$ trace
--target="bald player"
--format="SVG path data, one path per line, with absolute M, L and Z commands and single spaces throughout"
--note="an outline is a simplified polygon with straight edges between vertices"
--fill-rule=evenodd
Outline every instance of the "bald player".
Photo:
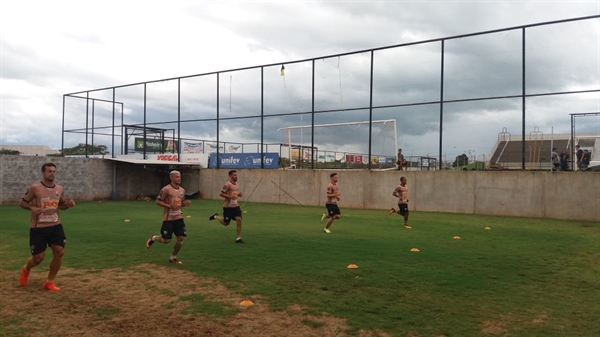
M 183 218 L 182 207 L 188 207 L 192 204 L 190 200 L 184 200 L 185 196 L 185 189 L 180 186 L 181 180 L 181 173 L 175 170 L 170 172 L 170 183 L 161 189 L 156 200 L 157 205 L 163 207 L 163 221 L 161 229 L 161 235 L 153 235 L 147 240 L 146 245 L 148 249 L 156 242 L 168 244 L 171 240 L 174 233 L 176 237 L 176 241 L 174 245 L 172 254 L 169 259 L 169 262 L 175 264 L 183 264 L 177 259 L 177 255 L 181 249 L 184 239 L 187 235 L 185 225 Z

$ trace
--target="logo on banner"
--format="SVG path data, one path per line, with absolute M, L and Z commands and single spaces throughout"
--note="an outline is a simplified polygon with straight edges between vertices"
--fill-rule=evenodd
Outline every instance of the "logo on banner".
M 184 141 L 184 145 L 183 152 L 186 153 L 203 153 L 203 142 L 190 142 Z

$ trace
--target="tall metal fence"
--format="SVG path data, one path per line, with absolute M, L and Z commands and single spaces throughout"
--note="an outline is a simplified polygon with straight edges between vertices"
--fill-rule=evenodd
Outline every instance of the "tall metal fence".
M 199 153 L 198 144 L 203 143 L 202 152 L 225 153 L 225 145 L 257 144 L 251 147 L 243 146 L 242 151 L 254 151 L 262 155 L 275 151 L 271 144 L 279 144 L 280 161 L 295 161 L 291 151 L 282 151 L 281 146 L 309 149 L 310 153 L 295 163 L 303 168 L 319 168 L 319 153 L 345 153 L 341 156 L 334 155 L 332 162 L 349 167 L 356 154 L 361 154 L 361 167 L 368 169 L 380 168 L 380 158 L 395 157 L 397 148 L 402 148 L 406 157 L 423 158 L 417 166 L 442 168 L 456 166 L 462 155 L 489 162 L 499 146 L 498 133 L 508 130 L 520 148 L 515 166 L 528 170 L 532 151 L 526 146 L 534 130 L 547 134 L 571 133 L 571 113 L 599 113 L 600 107 L 600 15 L 596 15 L 406 43 L 313 58 L 191 75 L 75 92 L 63 95 L 62 149 L 81 143 L 106 146 L 113 157 L 131 154 L 132 147 L 146 159 L 153 143 L 165 152 L 194 155 Z M 371 122 L 393 119 L 395 131 Z M 281 129 L 300 129 L 294 137 L 282 135 Z M 600 133 L 600 127 L 578 125 L 583 130 Z M 94 155 L 94 146 L 86 147 L 87 155 Z M 167 150 L 169 141 L 181 145 Z M 336 128 L 317 128 L 318 125 L 336 125 Z M 184 142 L 190 143 L 190 148 L 183 148 Z

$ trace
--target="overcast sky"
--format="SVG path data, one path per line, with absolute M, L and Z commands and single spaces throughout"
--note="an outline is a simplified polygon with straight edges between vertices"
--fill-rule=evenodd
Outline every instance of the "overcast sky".
M 1 60 L 1 109 L 0 144 L 19 144 L 61 146 L 62 95 L 71 92 L 272 63 L 283 64 L 290 61 L 534 23 L 600 14 L 600 0 L 588 1 L 196 1 L 51 1 L 5 0 L 0 2 Z M 580 23 L 534 28 L 527 31 L 527 93 L 554 91 L 598 89 L 600 81 L 600 19 Z M 446 41 L 444 99 L 456 99 L 521 94 L 521 31 Z M 380 105 L 424 102 L 439 100 L 440 42 L 375 53 L 373 104 Z M 444 151 L 450 158 L 469 150 L 481 156 L 490 152 L 503 126 L 514 135 L 521 133 L 521 99 L 508 99 L 445 105 Z M 365 54 L 316 61 L 315 109 L 361 108 L 369 104 L 370 54 Z M 439 124 L 439 105 L 419 106 L 376 110 L 373 118 L 397 120 L 398 144 L 409 155 L 437 155 Z M 279 73 L 279 66 L 265 68 L 265 114 L 311 111 L 311 63 L 287 64 L 284 78 Z M 527 134 L 537 125 L 543 133 L 570 132 L 570 112 L 600 112 L 600 95 L 596 93 L 528 100 Z M 254 70 L 220 75 L 220 116 L 230 117 L 260 115 L 260 71 Z M 182 119 L 215 118 L 216 76 L 182 80 Z M 177 120 L 177 81 L 148 85 L 147 108 L 148 122 Z M 351 150 L 369 141 L 360 127 L 347 127 L 327 136 L 315 130 L 315 141 L 322 148 Z M 221 140 L 244 142 L 260 140 L 259 118 L 222 122 Z M 140 86 L 117 91 L 117 100 L 125 102 L 124 123 L 143 123 L 143 94 Z M 282 142 L 281 127 L 310 124 L 310 115 L 265 118 L 265 142 Z M 316 115 L 315 124 L 368 121 L 368 110 Z M 68 99 L 66 129 L 85 127 L 85 100 Z M 201 139 L 215 138 L 215 122 L 196 122 L 182 125 L 182 136 Z M 111 125 L 112 105 L 97 103 L 95 125 Z M 582 119 L 580 131 L 600 132 L 600 118 Z M 373 152 L 393 141 L 387 130 L 373 140 Z M 86 140 L 79 135 L 66 137 L 67 147 Z M 109 136 L 97 136 L 95 143 L 110 145 Z M 93 97 L 111 99 L 112 92 L 104 91 Z M 310 143 L 310 131 L 306 130 L 301 139 Z M 172 124 L 160 124 L 165 129 L 177 128 Z

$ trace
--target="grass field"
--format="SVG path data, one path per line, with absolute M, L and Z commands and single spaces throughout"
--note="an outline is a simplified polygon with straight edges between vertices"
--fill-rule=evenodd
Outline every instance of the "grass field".
M 174 272 L 187 271 L 198 277 L 197 287 L 217 286 L 205 280 L 215 280 L 241 299 L 250 298 L 269 312 L 294 314 L 290 308 L 302 308 L 306 332 L 288 332 L 283 335 L 324 335 L 329 322 L 313 318 L 325 315 L 346 320 L 343 333 L 403 336 L 480 336 L 491 335 L 532 336 L 600 336 L 600 224 L 590 222 L 413 212 L 410 217 L 411 229 L 404 229 L 399 215 L 388 216 L 386 211 L 342 209 L 343 218 L 332 225 L 332 234 L 324 234 L 319 220 L 324 208 L 252 203 L 245 205 L 243 237 L 247 244 L 235 244 L 235 226 L 224 227 L 206 218 L 220 208 L 220 201 L 194 199 L 192 207 L 185 209 L 188 236 L 178 257 L 185 263 L 178 267 L 167 263 L 173 245 L 156 244 L 148 251 L 144 244 L 150 234 L 159 234 L 161 209 L 152 202 L 79 202 L 77 207 L 61 213 L 68 240 L 63 268 L 56 281 L 64 290 L 51 296 L 69 304 L 70 283 L 114 268 L 150 273 L 155 264 Z M 7 283 L 1 296 L 50 296 L 33 287 L 18 287 L 19 269 L 28 257 L 28 213 L 15 206 L 0 206 L 1 269 Z M 233 305 L 237 299 L 224 303 L 206 293 L 195 292 L 193 286 L 183 295 L 164 290 L 165 294 L 178 300 L 161 306 L 198 320 L 221 320 L 223 325 L 232 325 L 243 310 Z M 0 318 L 0 335 L 29 335 L 34 330 L 10 310 L 28 310 L 3 306 Z M 119 318 L 129 309 L 117 302 L 85 313 L 103 321 Z M 31 273 L 43 279 L 50 260 L 50 256 Z M 245 333 L 240 326 L 235 335 L 278 335 L 274 333 Z M 127 282 L 126 277 L 116 277 L 114 283 Z M 353 262 L 359 269 L 346 269 Z

